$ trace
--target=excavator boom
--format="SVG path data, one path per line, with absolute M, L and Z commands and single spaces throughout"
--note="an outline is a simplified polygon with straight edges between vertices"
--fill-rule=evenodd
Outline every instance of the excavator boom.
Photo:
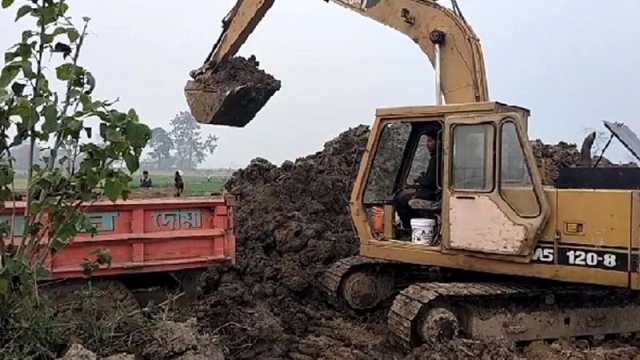
M 456 11 L 448 9 L 430 0 L 330 0 L 333 2 L 401 32 L 413 40 L 427 56 L 432 65 L 440 64 L 440 87 L 444 100 L 448 103 L 467 103 L 488 101 L 489 97 L 483 56 L 479 40 L 464 18 Z M 193 81 L 189 81 L 185 89 L 185 93 L 192 112 L 198 121 L 205 123 L 238 126 L 244 126 L 280 87 L 264 87 L 262 82 L 248 80 L 242 84 L 232 81 L 228 85 L 222 81 L 215 82 L 215 88 L 202 80 L 218 72 L 229 62 L 259 23 L 273 4 L 275 0 L 239 0 L 223 21 L 223 31 L 203 66 L 192 73 Z M 236 80 L 244 76 L 217 76 L 222 79 L 229 78 Z M 252 111 L 236 111 L 235 107 L 250 107 Z M 435 47 L 439 48 L 439 60 Z
M 438 4 L 434 1 L 424 0 L 331 0 L 336 3 L 394 29 L 404 34 L 414 41 L 427 56 L 430 62 L 435 66 L 436 62 L 436 43 L 441 42 L 441 74 L 440 81 L 443 97 L 447 103 L 460 103 L 483 102 L 489 100 L 487 82 L 483 56 L 479 40 L 464 18 L 459 14 Z

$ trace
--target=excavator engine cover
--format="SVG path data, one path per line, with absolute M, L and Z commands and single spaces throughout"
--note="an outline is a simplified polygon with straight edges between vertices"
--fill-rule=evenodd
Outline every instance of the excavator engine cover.
M 185 95 L 192 114 L 198 122 L 206 124 L 223 125 L 237 127 L 243 127 L 253 119 L 257 113 L 280 88 L 280 82 L 271 75 L 259 69 L 259 64 L 252 55 L 248 60 L 241 57 L 235 57 L 221 63 L 212 69 L 206 65 L 201 69 L 192 73 L 193 80 L 188 81 L 185 87 Z

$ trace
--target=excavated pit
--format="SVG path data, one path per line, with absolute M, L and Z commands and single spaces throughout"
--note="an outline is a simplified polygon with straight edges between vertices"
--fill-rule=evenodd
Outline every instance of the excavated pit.
M 188 81 L 185 87 L 185 95 L 192 114 L 199 122 L 207 124 L 243 127 L 253 119 L 257 113 L 281 87 L 280 81 L 264 71 L 259 69 L 259 63 L 253 55 L 247 59 L 240 57 L 234 57 L 222 63 L 213 70 L 206 67 L 200 72 L 196 71 L 193 80 Z

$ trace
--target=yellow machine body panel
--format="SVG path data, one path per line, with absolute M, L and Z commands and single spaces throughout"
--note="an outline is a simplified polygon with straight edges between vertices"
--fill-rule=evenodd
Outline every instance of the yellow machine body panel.
M 639 265 L 640 245 L 640 192 L 617 190 L 562 189 L 542 186 L 526 135 L 528 110 L 497 103 L 475 103 L 435 106 L 379 109 L 352 195 L 352 214 L 361 242 L 361 255 L 374 258 L 497 274 L 531 277 L 577 283 L 594 284 L 640 289 Z M 393 228 L 394 206 L 392 201 L 372 201 L 368 190 L 374 175 L 380 173 L 378 156 L 387 140 L 384 129 L 409 124 L 413 130 L 407 137 L 412 140 L 421 126 L 441 126 L 442 156 L 442 209 L 439 217 L 441 242 L 429 247 L 406 239 L 400 240 Z M 486 173 L 493 182 L 478 190 L 455 189 L 456 176 L 452 174 L 456 157 L 468 150 L 459 150 L 453 143 L 456 126 L 491 125 L 484 150 L 475 149 L 476 157 L 487 159 L 476 170 Z M 505 152 L 505 139 L 501 131 L 508 122 L 517 125 L 522 155 L 529 170 L 530 180 L 523 186 L 505 183 L 503 167 L 508 165 L 504 158 L 512 157 L 513 148 Z M 378 232 L 372 228 L 371 207 L 384 210 L 385 230 Z M 403 167 L 399 166 L 396 182 L 404 184 Z M 407 145 L 403 158 L 411 158 L 412 145 Z M 479 139 L 483 133 L 478 131 L 471 139 Z M 391 166 L 387 160 L 386 171 Z
M 637 210 L 634 216 L 634 208 L 638 206 L 637 200 L 638 192 L 617 190 L 561 189 L 546 188 L 547 197 L 557 199 L 552 209 L 552 220 L 546 226 L 533 259 L 534 262 L 590 269 L 598 269 L 615 272 L 621 272 L 633 275 L 638 272 L 638 247 L 632 243 L 632 223 L 637 220 Z M 590 273 L 581 278 L 575 279 L 575 282 L 588 283 L 595 282 L 588 278 Z M 638 286 L 630 282 L 629 286 L 634 288 Z M 609 285 L 598 281 L 597 283 Z
M 628 191 L 604 190 L 581 190 L 563 189 L 558 191 L 557 228 L 561 243 L 574 244 L 596 247 L 626 248 L 630 246 L 631 235 L 630 233 L 632 217 L 632 192 Z

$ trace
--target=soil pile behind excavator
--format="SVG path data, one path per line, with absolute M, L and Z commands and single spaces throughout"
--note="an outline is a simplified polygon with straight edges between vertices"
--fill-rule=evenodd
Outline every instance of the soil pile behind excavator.
M 253 119 L 257 113 L 280 88 L 282 83 L 271 75 L 258 68 L 259 62 L 252 56 L 247 59 L 240 57 L 235 57 L 225 61 L 214 68 L 205 66 L 202 70 L 194 72 L 193 79 L 187 82 L 185 93 L 192 114 L 199 123 L 237 127 L 243 127 Z
M 576 144 L 567 143 L 562 141 L 556 144 L 545 144 L 539 139 L 530 141 L 534 155 L 536 158 L 536 162 L 542 178 L 543 184 L 552 186 L 556 185 L 561 169 L 586 166 L 582 163 L 580 150 Z M 600 167 L 637 167 L 636 163 L 625 163 L 621 164 L 612 162 L 603 156 L 598 165 Z

